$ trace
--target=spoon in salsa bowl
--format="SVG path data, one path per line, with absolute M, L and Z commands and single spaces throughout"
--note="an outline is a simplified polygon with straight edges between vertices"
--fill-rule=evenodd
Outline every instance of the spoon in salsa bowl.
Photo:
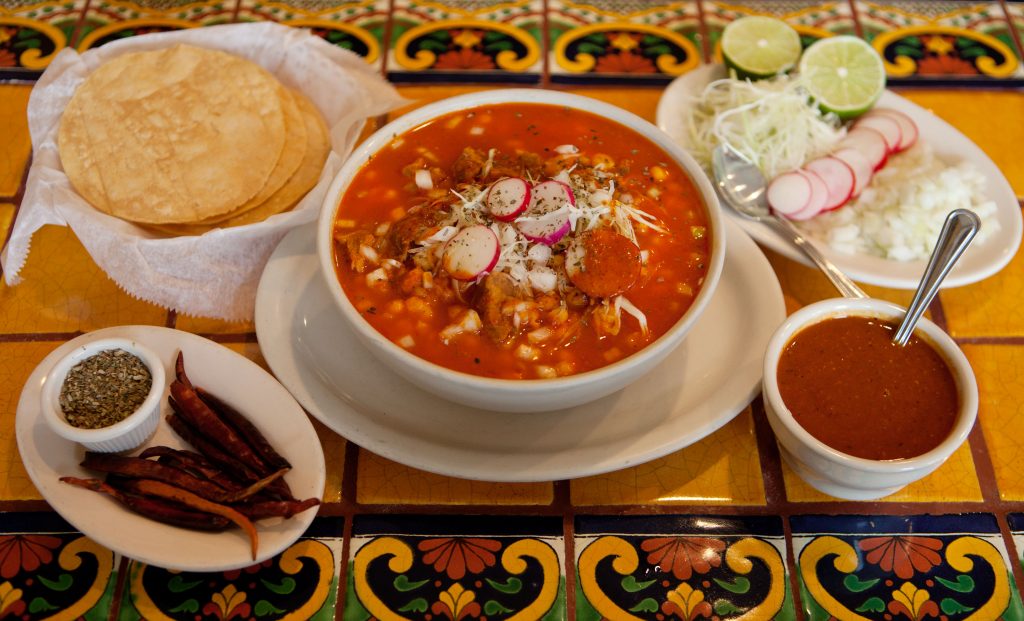
M 900 325 L 893 335 L 892 342 L 900 346 L 905 346 L 913 333 L 915 325 L 938 291 L 943 280 L 980 230 L 980 218 L 972 211 L 965 209 L 955 209 L 948 214 L 923 276 L 918 286 L 911 303 Z

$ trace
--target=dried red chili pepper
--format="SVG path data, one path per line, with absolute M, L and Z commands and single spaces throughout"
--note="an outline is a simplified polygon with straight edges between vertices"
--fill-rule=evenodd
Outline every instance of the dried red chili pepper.
M 253 521 L 273 517 L 289 518 L 308 509 L 320 505 L 320 500 L 316 498 L 310 498 L 305 500 L 245 502 L 231 505 L 236 509 Z
M 154 498 L 127 493 L 99 479 L 84 479 L 73 477 L 60 477 L 60 481 L 96 492 L 108 494 L 133 511 L 145 517 L 177 526 L 206 531 L 222 531 L 232 526 L 232 522 L 224 517 L 205 512 L 184 509 L 177 505 Z
M 193 446 L 201 453 L 236 479 L 246 483 L 251 483 L 259 480 L 260 475 L 222 450 L 192 428 L 181 414 L 180 406 L 169 396 L 169 401 L 174 412 L 166 418 L 170 427 L 184 440 Z
M 194 389 L 181 381 L 173 381 L 170 386 L 171 395 L 180 407 L 178 412 L 196 431 L 244 464 L 261 475 L 266 475 L 274 470 L 264 463 L 241 437 L 202 401 Z
M 291 464 L 272 447 L 264 435 L 241 413 L 214 395 L 200 387 L 195 387 L 195 391 L 204 402 L 242 437 L 263 461 L 273 470 L 291 469 Z
M 203 480 L 175 468 L 153 461 L 136 457 L 129 457 L 105 453 L 86 452 L 81 466 L 88 469 L 106 473 L 124 475 L 129 477 L 159 480 L 179 487 L 191 490 L 198 495 L 217 502 L 225 502 L 234 497 L 237 492 L 228 492 L 219 486 L 207 480 Z

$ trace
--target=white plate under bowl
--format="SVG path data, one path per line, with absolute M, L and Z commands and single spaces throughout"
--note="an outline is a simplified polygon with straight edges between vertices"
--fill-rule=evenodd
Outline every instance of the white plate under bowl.
M 1011 186 L 994 162 L 974 143 L 955 128 L 924 108 L 890 91 L 885 91 L 875 106 L 899 110 L 912 118 L 919 128 L 919 139 L 930 143 L 936 155 L 946 162 L 969 161 L 980 171 L 986 179 L 985 196 L 996 204 L 995 219 L 1001 228 L 982 242 L 976 242 L 970 246 L 944 281 L 943 287 L 963 286 L 979 281 L 999 271 L 1013 258 L 1021 242 L 1022 223 L 1020 206 Z M 678 77 L 667 87 L 660 100 L 657 110 L 657 125 L 685 148 L 689 148 L 691 140 L 686 122 L 696 97 L 710 81 L 725 77 L 725 67 L 719 64 L 708 64 Z M 902 262 L 863 254 L 843 254 L 818 242 L 819 249 L 845 273 L 859 282 L 899 289 L 915 289 L 925 269 L 926 260 Z M 735 220 L 757 242 L 791 259 L 811 265 L 806 256 L 789 241 L 767 226 L 738 216 L 723 205 L 723 212 Z
M 264 270 L 256 299 L 256 329 L 262 352 L 277 377 L 309 412 L 334 431 L 361 446 L 394 461 L 444 475 L 490 481 L 546 481 L 579 477 L 615 470 L 652 460 L 698 441 L 729 421 L 759 393 L 763 352 L 771 335 L 785 318 L 784 301 L 776 276 L 760 250 L 738 227 L 726 220 L 727 250 L 722 279 L 708 307 L 685 340 L 660 366 L 620 392 L 576 408 L 541 413 L 504 413 L 479 410 L 449 402 L 417 388 L 388 369 L 365 350 L 341 318 L 320 276 L 312 225 L 296 229 L 283 239 Z
M 185 571 L 217 572 L 245 567 L 279 554 L 303 534 L 318 512 L 314 507 L 286 520 L 276 518 L 256 522 L 259 538 L 258 557 L 253 561 L 248 537 L 239 529 L 211 533 L 176 527 L 147 519 L 125 508 L 109 496 L 59 482 L 61 476 L 88 478 L 104 476 L 80 467 L 85 451 L 81 446 L 57 436 L 42 420 L 39 401 L 44 378 L 56 361 L 80 345 L 103 338 L 118 337 L 132 339 L 157 353 L 163 362 L 168 382 L 174 377 L 174 362 L 179 350 L 184 354 L 186 371 L 193 382 L 231 404 L 250 419 L 293 468 L 285 477 L 297 499 L 324 496 L 325 464 L 321 445 L 309 418 L 290 394 L 266 371 L 243 356 L 215 342 L 183 331 L 151 326 L 117 326 L 85 334 L 58 347 L 37 366 L 23 388 L 16 412 L 16 434 L 21 459 L 33 483 L 54 510 L 81 532 L 102 545 L 125 556 L 151 565 Z M 143 447 L 160 445 L 188 448 L 162 418 L 154 435 Z M 162 415 L 170 413 L 164 398 Z

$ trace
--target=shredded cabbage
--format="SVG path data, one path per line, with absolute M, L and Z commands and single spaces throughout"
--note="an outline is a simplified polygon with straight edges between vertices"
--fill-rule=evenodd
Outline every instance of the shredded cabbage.
M 720 143 L 727 143 L 745 155 L 759 167 L 769 180 L 784 172 L 798 168 L 811 159 L 827 154 L 846 133 L 835 114 L 821 112 L 801 84 L 799 77 L 781 75 L 767 80 L 749 81 L 727 78 L 710 82 L 696 99 L 687 120 L 690 134 L 691 153 L 710 173 L 712 152 Z

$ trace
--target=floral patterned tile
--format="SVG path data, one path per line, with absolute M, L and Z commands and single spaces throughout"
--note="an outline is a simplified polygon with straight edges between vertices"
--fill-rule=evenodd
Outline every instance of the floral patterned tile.
M 805 620 L 814 621 L 833 619 L 922 619 L 931 617 L 944 620 L 981 619 L 1016 621 L 1024 618 L 1024 613 L 1005 544 L 994 516 L 987 514 L 872 516 L 795 516 L 790 518 L 793 550 L 796 556 Z
M 274 21 L 297 27 L 307 28 L 330 43 L 358 54 L 371 64 L 382 66 L 384 44 L 389 12 L 389 3 L 385 0 L 338 1 L 324 0 L 287 0 L 280 2 L 269 0 L 240 0 L 237 17 L 238 21 Z
M 117 582 L 120 557 L 75 530 L 53 513 L 2 513 L 0 517 L 0 618 L 23 619 L 106 619 L 109 615 Z
M 581 516 L 576 519 L 574 546 L 576 554 L 576 619 L 580 621 L 607 619 L 731 618 L 789 620 L 796 618 L 787 575 L 786 546 L 781 519 L 776 517 L 648 516 L 611 517 Z
M 550 0 L 547 12 L 549 49 L 548 54 L 548 69 L 553 83 L 592 83 L 663 84 L 700 65 L 702 57 L 699 12 L 696 2 L 647 3 L 630 1 L 596 0 L 581 2 L 570 0 Z
M 564 549 L 561 518 L 474 516 L 358 516 L 354 519 L 349 555 L 345 620 L 414 618 L 423 619 L 501 619 L 508 618 L 564 621 L 567 617 L 565 596 Z
M 819 0 L 752 0 L 736 2 L 720 2 L 705 0 L 703 5 L 709 48 L 712 52 L 711 56 L 715 62 L 722 62 L 719 40 L 726 25 L 736 19 L 749 15 L 769 15 L 784 20 L 797 30 L 805 47 L 816 40 L 837 34 L 855 34 L 855 20 L 848 1 L 823 2 Z
M 47 2 L 39 2 L 31 0 L 6 0 L 0 4 L 0 78 L 31 79 L 37 78 L 58 52 L 70 44 L 77 24 L 88 0 L 62 0 Z
M 282 553 L 262 563 L 238 570 L 212 573 L 178 572 L 134 562 L 130 562 L 118 621 L 129 621 L 179 618 L 230 619 L 238 617 L 244 619 L 288 618 L 315 621 L 329 621 L 334 619 L 338 593 L 338 577 L 341 569 L 343 524 L 342 518 L 317 518 L 301 538 Z
M 406 82 L 511 82 L 538 83 L 543 71 L 543 42 L 544 20 L 542 0 L 466 0 L 455 3 L 444 3 L 427 0 L 394 0 L 392 7 L 390 41 L 386 63 L 389 79 Z
M 954 79 L 958 81 L 996 81 L 1024 79 L 1024 73 L 1016 43 L 1002 7 L 998 2 L 983 3 L 951 0 L 923 0 L 885 3 L 854 0 L 863 36 L 883 55 L 890 81 L 931 82 Z
M 79 35 L 74 45 L 80 51 L 101 46 L 113 41 L 137 35 L 228 23 L 233 21 L 237 0 L 142 0 L 135 2 L 128 0 L 91 0 Z

